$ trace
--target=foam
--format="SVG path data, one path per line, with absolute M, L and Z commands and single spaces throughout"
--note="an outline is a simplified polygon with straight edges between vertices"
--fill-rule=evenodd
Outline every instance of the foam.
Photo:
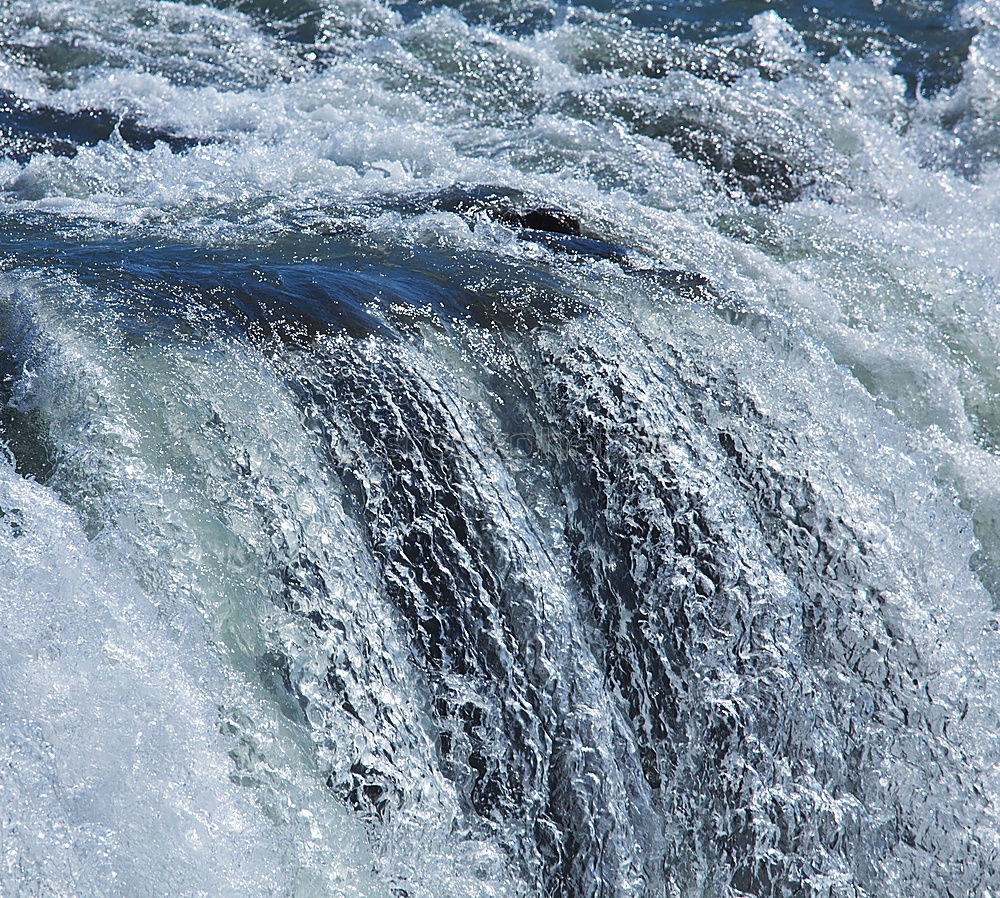
M 0 566 L 6 572 L 0 595 L 3 635 L 4 674 L 2 679 L 5 822 L 3 876 L 7 893 L 120 895 L 149 894 L 273 895 L 281 891 L 281 834 L 231 781 L 230 745 L 219 735 L 220 719 L 215 696 L 227 691 L 221 670 L 199 638 L 203 628 L 192 618 L 181 641 L 163 625 L 159 612 L 128 575 L 105 564 L 90 545 L 75 514 L 46 488 L 17 476 L 6 461 L 0 469 Z
M 477 251 L 539 266 L 628 319 L 638 307 L 679 302 L 636 280 L 603 285 L 594 268 L 571 267 L 498 226 L 440 213 L 407 216 L 391 209 L 398 198 L 456 183 L 500 183 L 570 208 L 589 228 L 664 265 L 702 272 L 751 311 L 788 326 L 780 338 L 746 329 L 776 372 L 798 371 L 791 398 L 761 381 L 755 399 L 791 409 L 802 394 L 848 421 L 841 462 L 875 481 L 878 459 L 903 483 L 910 457 L 930 498 L 899 494 L 915 521 L 869 534 L 872 542 L 911 539 L 912 552 L 929 556 L 926 591 L 941 596 L 942 607 L 910 615 L 931 657 L 937 625 L 960 646 L 942 661 L 962 680 L 961 651 L 974 652 L 986 606 L 964 571 L 971 565 L 998 598 L 1000 479 L 996 349 L 1000 342 L 1000 167 L 997 155 L 997 10 L 992 0 L 968 2 L 959 19 L 977 30 L 960 85 L 911 101 L 889 58 L 840 55 L 822 64 L 805 52 L 803 36 L 771 10 L 754 17 L 742 35 L 712 42 L 710 60 L 735 60 L 719 79 L 682 65 L 646 77 L 642 60 L 687 59 L 676 46 L 597 11 L 567 10 L 552 28 L 511 35 L 440 9 L 407 21 L 389 5 L 322 6 L 313 43 L 286 41 L 258 15 L 198 4 L 24 1 L 0 12 L 0 76 L 20 96 L 73 112 L 99 106 L 205 142 L 183 153 L 134 150 L 117 137 L 64 159 L 40 154 L 24 165 L 0 163 L 5 215 L 43 214 L 69 228 L 77 218 L 160 239 L 253 247 L 307 233 L 360 233 L 367 244 Z M 157 894 L 156 864 L 178 876 L 162 894 L 378 893 L 367 874 L 373 866 L 430 894 L 462 893 L 462 866 L 482 863 L 481 894 L 514 891 L 489 840 L 454 843 L 462 816 L 455 788 L 434 771 L 419 726 L 422 684 L 406 684 L 405 640 L 381 616 L 373 564 L 346 518 L 324 507 L 341 486 L 323 479 L 287 377 L 244 345 L 170 343 L 170 361 L 122 342 L 112 310 L 129 306 L 48 271 L 5 292 L 7 307 L 25 318 L 13 376 L 16 411 L 43 419 L 60 464 L 52 491 L 2 468 L 4 561 L 14 573 L 2 609 L 11 664 L 0 683 L 15 713 L 3 718 L 5 751 L 14 763 L 10 832 L 22 860 L 7 881 L 96 894 Z M 337 728 L 336 708 L 322 704 L 324 661 L 335 649 L 266 599 L 275 558 L 293 557 L 305 545 L 330 579 L 354 584 L 335 597 L 345 618 L 384 632 L 393 666 L 377 686 L 400 713 L 378 734 L 425 788 L 406 828 L 383 828 L 374 861 L 364 831 L 322 783 L 371 732 Z M 776 155 L 803 179 L 796 198 L 757 205 L 669 141 L 680 121 Z M 297 687 L 312 696 L 313 730 L 270 695 L 234 696 L 272 649 L 292 657 Z M 170 442 L 218 419 L 230 443 Z M 164 429 L 152 386 L 165 380 L 178 389 Z M 242 511 L 229 521 L 205 521 L 192 511 L 216 501 Z M 780 354 L 788 341 L 818 372 L 817 384 Z M 258 479 L 251 490 L 235 476 L 245 452 Z M 605 40 L 604 33 L 628 36 L 629 61 Z M 82 742 L 94 749 L 77 771 L 67 762 Z M 316 547 L 330 544 L 347 560 L 343 569 Z M 52 62 L 75 39 L 80 54 Z M 754 353 L 739 376 L 754 380 Z M 226 557 L 248 566 L 227 574 Z M 234 768 L 249 788 L 230 783 Z
M 703 271 L 717 283 L 791 316 L 917 426 L 968 433 L 996 419 L 989 407 L 975 421 L 960 408 L 990 406 L 991 374 L 976 329 L 992 334 L 998 277 L 996 254 L 1000 168 L 992 158 L 992 51 L 996 14 L 990 2 L 963 6 L 960 19 L 978 29 L 962 83 L 932 99 L 909 100 L 889 58 L 842 55 L 822 64 L 802 53 L 800 36 L 772 11 L 754 18 L 746 34 L 719 44 L 748 53 L 753 64 L 728 85 L 678 70 L 646 81 L 581 59 L 595 21 L 622 29 L 622 24 L 593 12 L 517 38 L 466 22 L 455 10 L 433 11 L 408 23 L 387 11 L 376 33 L 330 38 L 322 57 L 303 63 L 298 46 L 267 37 L 241 12 L 178 4 L 159 4 L 137 40 L 159 59 L 183 52 L 208 53 L 197 29 L 204 20 L 231 44 L 214 50 L 219 68 L 193 84 L 168 65 L 146 66 L 146 55 L 99 23 L 114 5 L 78 4 L 70 15 L 58 4 L 44 4 L 30 16 L 21 5 L 6 14 L 36 43 L 48 29 L 101 34 L 95 58 L 52 86 L 33 68 L 6 62 L 45 101 L 69 109 L 107 105 L 159 126 L 215 141 L 175 156 L 164 147 L 143 154 L 113 140 L 65 160 L 39 156 L 18 171 L 4 166 L 4 190 L 10 209 L 91 218 L 213 243 L 265 238 L 310 224 L 330 232 L 359 226 L 353 207 L 452 183 L 503 183 L 539 194 L 578 213 L 587 225 L 665 265 Z M 778 146 L 786 161 L 813 181 L 798 202 L 772 210 L 749 210 L 692 161 L 679 158 L 664 138 L 635 128 L 650 117 L 683 115 L 737 139 Z M 378 241 L 427 240 L 457 248 L 483 247 L 474 230 L 443 218 L 414 222 L 390 216 L 360 220 Z M 927 370 L 927 396 L 893 371 Z M 955 338 L 971 354 L 972 369 L 940 348 Z M 262 78 L 239 80 L 230 68 L 256 59 Z M 778 250 L 761 247 L 751 232 L 780 234 Z M 583 97 L 581 110 L 568 115 L 559 105 L 570 95 Z M 779 66 L 770 79 L 761 77 L 757 64 Z M 165 21 L 179 26 L 169 41 L 162 33 Z M 958 304 L 967 311 L 956 320 L 948 312 Z M 504 252 L 530 252 L 507 243 Z

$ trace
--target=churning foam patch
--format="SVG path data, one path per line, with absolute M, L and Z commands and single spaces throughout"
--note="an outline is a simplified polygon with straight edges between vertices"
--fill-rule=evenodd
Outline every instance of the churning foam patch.
M 0 464 L 0 567 L 6 572 L 0 588 L 4 672 L 0 684 L 4 713 L 0 719 L 5 799 L 5 848 L 0 873 L 15 893 L 31 884 L 45 894 L 138 895 L 195 894 L 264 896 L 280 893 L 281 839 L 230 778 L 231 766 L 214 696 L 224 691 L 223 679 L 208 649 L 187 638 L 180 644 L 164 628 L 157 609 L 125 573 L 96 556 L 74 513 L 47 489 L 16 474 L 8 460 Z

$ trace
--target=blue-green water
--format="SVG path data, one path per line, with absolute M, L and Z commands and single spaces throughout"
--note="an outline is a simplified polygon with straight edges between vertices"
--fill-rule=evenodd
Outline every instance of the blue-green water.
M 994 2 L 571 4 L 545 0 L 221 2 L 9 0 L 0 10 L 0 895 L 65 896 L 831 896 L 996 895 L 1000 889 L 998 622 L 1000 587 L 1000 10 Z

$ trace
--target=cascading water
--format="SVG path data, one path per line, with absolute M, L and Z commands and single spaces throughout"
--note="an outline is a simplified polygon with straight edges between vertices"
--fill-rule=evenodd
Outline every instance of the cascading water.
M 0 891 L 2 896 L 601 896 L 981 896 L 1000 895 L 1000 303 L 1000 9 L 990 0 L 827 4 L 478 2 L 7 0 L 0 10 Z

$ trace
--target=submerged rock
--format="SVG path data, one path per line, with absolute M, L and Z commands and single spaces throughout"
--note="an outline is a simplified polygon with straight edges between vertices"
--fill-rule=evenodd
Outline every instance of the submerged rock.
M 545 203 L 523 191 L 494 185 L 455 185 L 432 194 L 411 198 L 403 203 L 400 212 L 412 214 L 431 211 L 450 212 L 461 216 L 471 223 L 481 219 L 487 219 L 512 229 L 518 239 L 538 244 L 556 252 L 576 257 L 612 261 L 630 273 L 648 276 L 667 288 L 689 295 L 691 291 L 718 296 L 706 275 L 695 272 L 660 267 L 650 258 L 625 246 L 605 239 L 598 233 L 588 230 L 580 218 L 568 210 Z
M 127 145 L 138 150 L 150 150 L 158 143 L 164 143 L 177 154 L 207 141 L 179 134 L 141 124 L 132 116 L 119 114 L 107 109 L 86 109 L 70 112 L 42 104 L 33 104 L 8 91 L 0 90 L 0 155 L 24 164 L 36 155 L 45 154 L 69 157 L 75 156 L 80 146 L 92 146 L 110 139 L 116 132 Z

